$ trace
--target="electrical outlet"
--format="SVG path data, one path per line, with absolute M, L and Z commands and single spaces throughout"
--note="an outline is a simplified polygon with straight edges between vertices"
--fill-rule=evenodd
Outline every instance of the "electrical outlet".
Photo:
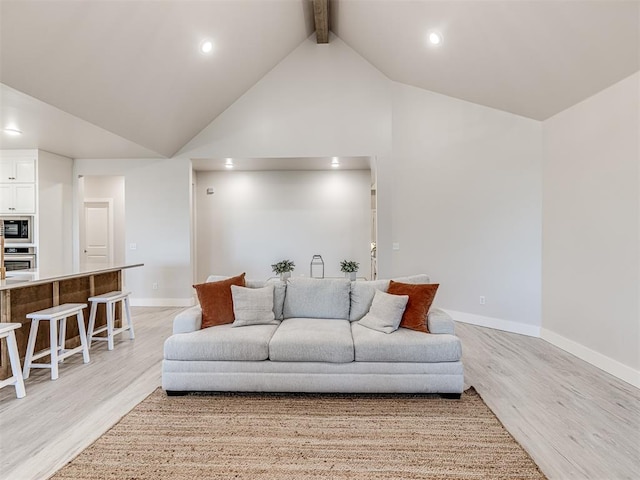
M 481 296 L 480 295 L 479 300 L 480 305 L 484 305 L 486 304 L 486 300 L 485 296 Z
M 131 251 L 132 250 L 136 250 L 137 248 L 137 244 L 135 243 L 130 243 L 129 247 Z
M 152 285 L 152 289 L 154 290 L 158 290 L 158 283 L 153 283 Z
M 400 250 L 400 243 L 398 242 L 393 242 L 392 245 L 392 250 L 396 251 Z

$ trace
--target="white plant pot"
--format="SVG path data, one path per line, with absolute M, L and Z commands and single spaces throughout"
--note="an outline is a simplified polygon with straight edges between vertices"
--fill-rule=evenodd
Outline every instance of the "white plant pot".
M 280 275 L 280 280 L 284 282 L 285 282 L 291 277 L 291 273 L 290 271 L 288 272 L 282 272 Z
M 357 272 L 344 272 L 345 274 L 345 278 L 347 278 L 351 280 L 351 281 L 355 281 L 357 276 Z

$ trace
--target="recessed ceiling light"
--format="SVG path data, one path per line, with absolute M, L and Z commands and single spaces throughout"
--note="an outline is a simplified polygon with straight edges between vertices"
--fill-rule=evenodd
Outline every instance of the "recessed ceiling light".
M 434 32 L 430 32 L 428 36 L 428 40 L 430 44 L 436 46 L 441 44 L 443 40 L 443 39 L 442 35 L 438 32 L 432 31 Z
M 9 127 L 8 128 L 4 128 L 4 130 L 3 131 L 9 135 L 17 136 L 22 134 L 23 132 L 17 129 L 18 128 Z
M 204 40 L 200 45 L 200 52 L 204 54 L 208 54 L 212 52 L 214 47 L 213 42 L 209 40 Z

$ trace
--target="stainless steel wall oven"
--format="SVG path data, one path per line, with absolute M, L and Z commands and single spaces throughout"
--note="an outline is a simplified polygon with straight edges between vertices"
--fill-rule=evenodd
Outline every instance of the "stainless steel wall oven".
M 4 266 L 7 271 L 26 270 L 36 268 L 36 255 L 33 247 L 5 247 Z

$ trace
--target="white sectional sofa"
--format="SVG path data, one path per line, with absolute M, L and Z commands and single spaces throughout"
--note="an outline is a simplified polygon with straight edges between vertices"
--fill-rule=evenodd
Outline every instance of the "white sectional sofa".
M 201 329 L 202 312 L 198 305 L 175 316 L 172 336 L 165 341 L 162 371 L 162 386 L 171 396 L 193 391 L 291 392 L 394 393 L 437 393 L 458 399 L 463 389 L 463 372 L 461 343 L 454 333 L 454 324 L 451 318 L 441 310 L 431 309 L 428 315 L 429 334 L 403 328 L 387 334 L 361 325 L 359 321 L 368 312 L 377 290 L 386 291 L 388 280 L 350 282 L 346 279 L 325 279 L 291 278 L 288 283 L 275 282 L 273 311 L 276 321 L 272 324 L 235 327 L 231 323 Z M 405 283 L 429 283 L 426 274 L 397 279 Z M 264 286 L 265 282 L 247 282 L 247 286 L 257 288 Z

